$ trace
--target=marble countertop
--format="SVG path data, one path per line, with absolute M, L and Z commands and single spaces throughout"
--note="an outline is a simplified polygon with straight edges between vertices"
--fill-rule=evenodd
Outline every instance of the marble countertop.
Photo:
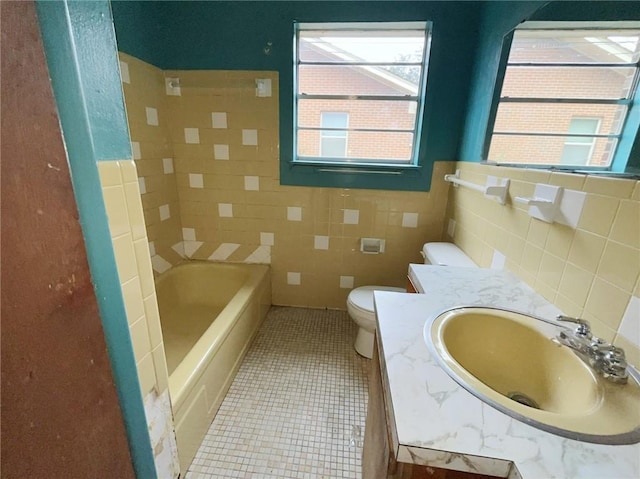
M 386 368 L 385 382 L 390 394 L 399 446 L 398 461 L 513 478 L 535 479 L 546 478 L 599 478 L 616 479 L 640 477 L 640 445 L 613 446 L 585 443 L 553 435 L 518 421 L 486 404 L 458 385 L 439 365 L 428 349 L 423 338 L 424 324 L 429 317 L 447 308 L 465 305 L 489 305 L 513 309 L 550 319 L 562 312 L 509 272 L 496 270 L 416 265 L 410 265 L 409 275 L 421 294 L 375 292 L 379 339 Z

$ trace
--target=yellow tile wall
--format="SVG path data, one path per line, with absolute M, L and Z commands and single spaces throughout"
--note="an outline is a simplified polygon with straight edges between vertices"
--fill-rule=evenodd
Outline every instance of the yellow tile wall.
M 135 164 L 132 160 L 98 162 L 98 166 L 116 260 L 138 372 L 143 398 L 154 389 L 159 396 L 168 389 L 168 375 L 151 263 Z
M 123 88 L 134 157 L 140 181 L 140 188 L 143 189 L 142 200 L 147 235 L 153 253 L 152 264 L 156 274 L 181 261 L 181 255 L 173 247 L 182 243 L 182 236 L 173 152 L 169 134 L 169 113 L 167 109 L 165 80 L 162 70 L 124 53 L 120 53 L 120 62 L 125 64 L 127 74 L 123 75 Z M 161 216 L 161 211 L 168 211 L 169 217 Z
M 624 346 L 633 364 L 640 364 L 640 350 L 619 332 L 621 322 L 632 296 L 640 297 L 640 182 L 629 179 L 608 178 L 546 171 L 490 166 L 459 161 L 457 165 L 464 179 L 484 186 L 487 174 L 510 179 L 509 199 L 505 205 L 483 198 L 481 194 L 466 188 L 450 188 L 447 216 L 456 222 L 454 238 L 447 238 L 445 223 L 444 237 L 453 241 L 481 266 L 490 267 L 495 250 L 506 256 L 506 267 L 567 314 L 590 320 L 595 334 Z M 581 217 L 576 229 L 557 223 L 549 224 L 528 216 L 528 206 L 513 202 L 514 196 L 532 196 L 536 183 L 556 185 L 587 193 Z M 631 321 L 640 322 L 640 316 L 632 311 Z M 638 345 L 640 338 L 633 338 Z
M 172 146 L 184 249 L 187 257 L 220 261 L 271 263 L 273 304 L 346 309 L 346 296 L 352 288 L 366 284 L 405 285 L 408 263 L 423 261 L 419 253 L 424 242 L 440 240 L 443 224 L 448 186 L 442 179 L 445 173 L 453 171 L 454 163 L 445 162 L 435 163 L 433 188 L 427 193 L 280 186 L 279 177 L 278 73 L 266 71 L 163 71 L 165 79 L 179 78 L 180 88 L 164 95 L 164 108 L 168 116 L 168 138 L 152 140 Z M 386 248 L 383 255 L 366 255 L 359 251 L 360 237 L 384 238 Z M 133 65 L 130 88 L 125 85 L 126 106 L 137 104 L 139 113 L 144 105 L 134 98 L 134 71 L 142 62 L 123 55 Z M 272 97 L 256 97 L 255 79 L 271 80 Z M 345 223 L 345 210 L 358 210 L 358 224 Z M 160 84 L 158 70 L 148 66 L 140 70 L 153 72 L 154 84 Z M 139 174 L 145 176 L 148 172 L 139 167 Z M 167 258 L 174 265 L 176 257 Z M 150 240 L 153 231 L 148 227 Z

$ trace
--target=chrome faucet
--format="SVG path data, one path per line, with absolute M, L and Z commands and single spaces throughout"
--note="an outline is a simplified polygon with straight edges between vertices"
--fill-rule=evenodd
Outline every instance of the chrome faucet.
M 590 324 L 585 320 L 562 315 L 555 317 L 558 321 L 575 323 L 579 326 L 574 330 L 564 330 L 560 332 L 556 338 L 558 342 L 572 349 L 599 374 L 606 379 L 616 383 L 623 384 L 627 383 L 628 378 L 627 367 L 624 350 L 609 343 L 595 336 L 591 333 Z

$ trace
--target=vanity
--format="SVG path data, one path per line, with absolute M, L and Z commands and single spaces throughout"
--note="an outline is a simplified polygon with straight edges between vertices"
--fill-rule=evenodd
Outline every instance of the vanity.
M 551 320 L 562 312 L 509 272 L 497 270 L 411 265 L 408 278 L 420 294 L 375 292 L 378 336 L 370 375 L 369 401 L 363 458 L 363 478 L 427 478 L 450 479 L 500 477 L 513 479 L 566 478 L 640 478 L 640 444 L 610 445 L 580 441 L 542 430 L 501 412 L 469 392 L 450 377 L 426 344 L 424 330 L 426 321 L 442 311 L 464 305 L 482 305 L 513 310 Z M 629 410 L 629 421 L 637 423 L 640 419 L 640 402 Z

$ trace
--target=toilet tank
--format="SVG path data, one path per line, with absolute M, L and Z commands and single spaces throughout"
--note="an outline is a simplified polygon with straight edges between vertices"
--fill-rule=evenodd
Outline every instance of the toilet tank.
M 446 242 L 432 242 L 424 244 L 422 252 L 425 259 L 424 263 L 427 264 L 445 266 L 470 267 L 478 267 L 465 253 L 454 244 Z

